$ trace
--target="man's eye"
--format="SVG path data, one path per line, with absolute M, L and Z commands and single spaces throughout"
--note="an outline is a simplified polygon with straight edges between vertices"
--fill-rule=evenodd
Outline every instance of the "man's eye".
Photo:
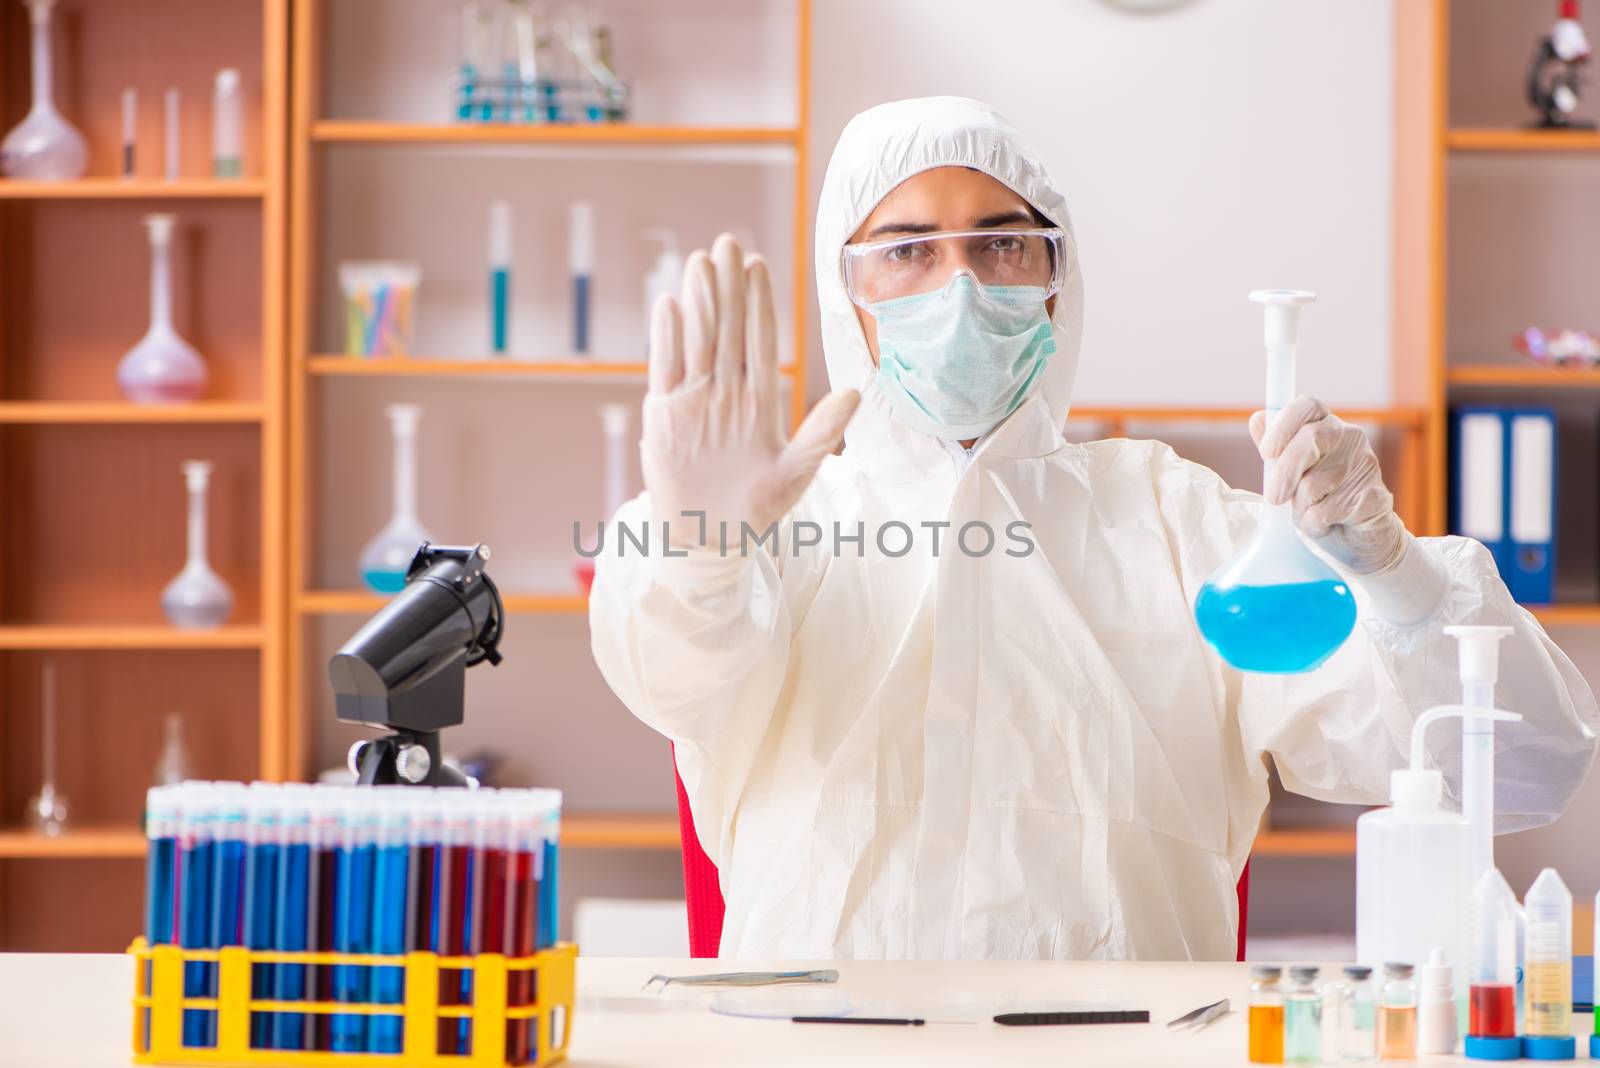
M 924 252 L 923 246 L 916 244 L 894 246 L 885 253 L 885 259 L 894 263 L 903 263 L 911 260 Z
M 990 244 L 991 251 L 998 252 L 1008 252 L 1019 251 L 1022 247 L 1022 239 L 1017 237 L 996 237 Z

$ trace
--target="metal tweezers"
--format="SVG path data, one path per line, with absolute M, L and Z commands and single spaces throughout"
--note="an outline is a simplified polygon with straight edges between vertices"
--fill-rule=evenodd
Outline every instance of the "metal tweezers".
M 1215 1020 L 1229 1013 L 1232 1010 L 1228 999 L 1221 1000 L 1198 1008 L 1167 1023 L 1167 1029 L 1184 1029 L 1201 1030 Z
M 734 972 L 702 975 L 678 976 L 654 975 L 644 985 L 644 989 L 649 989 L 652 984 L 659 982 L 662 989 L 672 984 L 692 986 L 734 986 L 739 987 L 807 983 L 830 983 L 838 981 L 839 973 L 835 970 L 778 972 Z

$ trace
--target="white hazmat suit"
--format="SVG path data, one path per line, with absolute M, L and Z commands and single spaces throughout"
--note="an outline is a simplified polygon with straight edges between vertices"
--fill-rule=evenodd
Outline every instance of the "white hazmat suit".
M 840 249 L 888 191 L 923 169 L 968 166 L 1003 182 L 1054 224 L 1071 229 L 1065 202 L 1034 154 L 1006 123 L 977 102 L 943 98 L 889 104 L 861 114 L 844 130 L 824 180 L 816 226 L 816 266 L 824 348 L 832 384 L 863 390 L 842 455 L 827 458 L 789 520 L 822 526 L 820 545 L 786 527 L 779 545 L 706 564 L 627 552 L 599 557 L 591 602 L 592 648 L 605 678 L 635 716 L 673 741 L 703 848 L 719 867 L 727 908 L 720 953 L 732 957 L 1233 959 L 1238 918 L 1234 889 L 1268 798 L 1268 756 L 1288 789 L 1333 802 L 1383 803 L 1419 711 L 1460 697 L 1451 624 L 1509 624 L 1498 698 L 1527 721 L 1497 731 L 1501 829 L 1551 820 L 1589 769 L 1597 717 L 1594 697 L 1574 666 L 1510 597 L 1484 547 L 1463 538 L 1421 539 L 1410 550 L 1449 585 L 1420 625 L 1390 626 L 1374 610 L 1373 591 L 1355 583 L 1363 614 L 1350 640 L 1319 670 L 1300 676 L 1244 675 L 1224 665 L 1197 633 L 1191 606 L 1206 577 L 1250 537 L 1261 501 L 1152 441 L 1064 442 L 1062 435 L 1078 354 L 1084 298 L 1077 267 L 1052 311 L 1056 350 L 1040 388 L 967 454 L 899 423 L 873 384 L 874 365 L 840 273 Z M 1432 753 L 1458 797 L 1459 741 L 1437 729 Z M 968 555 L 954 539 L 972 521 L 986 523 L 999 540 L 988 555 Z M 1014 557 L 1005 531 L 1029 522 L 1034 551 Z M 651 517 L 648 494 L 624 506 L 617 519 L 639 525 Z M 910 552 L 903 534 L 875 535 L 896 520 L 915 533 Z

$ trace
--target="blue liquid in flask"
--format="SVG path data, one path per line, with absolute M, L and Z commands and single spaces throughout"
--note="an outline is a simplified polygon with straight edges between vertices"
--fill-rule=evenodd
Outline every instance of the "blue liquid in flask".
M 375 592 L 386 594 L 398 593 L 404 588 L 406 581 L 406 572 L 371 569 L 362 571 L 362 577 L 365 584 Z
M 1326 661 L 1343 643 L 1353 629 L 1357 615 L 1355 601 L 1347 585 L 1336 577 L 1314 581 L 1224 587 L 1207 582 L 1195 601 L 1195 617 L 1201 633 L 1227 663 L 1241 670 L 1274 675 L 1311 671 Z

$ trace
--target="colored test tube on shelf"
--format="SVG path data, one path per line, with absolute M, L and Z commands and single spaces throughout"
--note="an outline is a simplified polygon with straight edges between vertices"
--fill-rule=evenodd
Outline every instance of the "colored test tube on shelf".
M 312 787 L 301 784 L 286 784 L 282 789 L 280 824 L 281 847 L 276 880 L 276 905 L 273 922 L 273 946 L 279 951 L 303 953 L 313 946 L 313 890 L 310 822 L 315 799 Z M 299 1001 L 306 999 L 310 969 L 304 964 L 283 964 L 274 969 L 273 982 L 274 999 L 280 1001 Z M 279 1013 L 272 1020 L 272 1049 L 299 1050 L 306 1048 L 306 1013 Z
M 375 858 L 373 866 L 370 951 L 376 954 L 399 956 L 406 952 L 411 850 L 411 806 L 408 796 L 411 786 L 381 786 L 372 788 L 375 812 Z M 376 1053 L 400 1053 L 403 1047 L 403 1017 L 399 1015 L 373 1015 L 368 1020 L 368 1051 Z M 403 967 L 388 966 L 372 969 L 371 1002 L 399 1005 L 404 1001 L 405 976 Z
M 213 783 L 191 782 L 180 785 L 182 814 L 179 831 L 179 908 L 177 930 L 178 943 L 185 949 L 209 949 L 213 869 L 213 824 L 216 802 Z M 207 1034 L 215 1031 L 215 1011 L 185 1008 L 182 1015 L 182 1042 L 187 1048 L 205 1047 Z M 185 961 L 183 969 L 185 998 L 199 998 L 207 995 L 214 964 L 198 961 Z
M 256 782 L 249 787 L 246 802 L 243 915 L 242 922 L 244 945 L 251 950 L 270 950 L 275 948 L 275 917 L 278 900 L 278 871 L 282 850 L 282 809 L 284 796 L 280 788 L 272 784 Z M 251 968 L 251 997 L 259 1001 L 274 998 L 274 965 L 254 962 Z M 250 1046 L 255 1049 L 273 1048 L 273 1019 L 270 1013 L 257 1012 L 250 1015 Z
M 337 892 L 334 915 L 334 949 L 341 954 L 363 954 L 371 952 L 373 901 L 373 871 L 375 862 L 377 811 L 375 794 L 368 789 L 352 788 L 342 791 L 336 802 L 339 812 L 340 846 L 337 855 Z M 337 1002 L 365 1004 L 370 1000 L 370 966 L 340 964 L 333 968 L 333 997 Z M 367 1048 L 367 1016 L 350 1013 L 332 1015 L 331 1049 L 336 1052 L 365 1052 Z

